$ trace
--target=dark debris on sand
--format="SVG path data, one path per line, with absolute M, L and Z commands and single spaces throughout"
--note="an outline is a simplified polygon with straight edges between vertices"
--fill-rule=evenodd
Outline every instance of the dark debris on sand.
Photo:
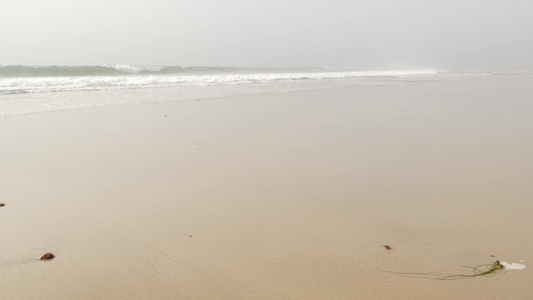
M 43 254 L 41 258 L 39 259 L 42 260 L 50 260 L 54 258 L 55 256 L 50 252 Z

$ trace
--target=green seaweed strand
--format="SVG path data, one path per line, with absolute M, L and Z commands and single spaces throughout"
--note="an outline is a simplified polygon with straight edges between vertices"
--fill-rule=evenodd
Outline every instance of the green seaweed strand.
M 504 269 L 503 265 L 498 261 L 495 261 L 493 264 L 470 267 L 476 274 L 465 274 L 449 275 L 442 278 L 440 279 L 445 280 L 453 280 L 465 278 L 469 278 L 481 276 L 494 276 L 496 271 L 498 271 Z M 482 267 L 485 267 L 487 269 L 485 271 L 481 270 Z
M 408 277 L 415 278 L 433 279 L 440 280 L 452 280 L 465 279 L 482 276 L 489 277 L 496 275 L 496 272 L 504 269 L 503 265 L 498 261 L 493 262 L 495 263 L 489 264 L 476 266 L 472 267 L 468 266 L 463 266 L 471 269 L 474 274 L 453 274 L 431 273 L 416 273 L 394 272 L 388 272 L 395 274 Z

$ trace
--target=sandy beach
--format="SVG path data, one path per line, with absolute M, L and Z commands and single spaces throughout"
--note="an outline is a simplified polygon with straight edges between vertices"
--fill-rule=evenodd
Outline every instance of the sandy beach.
M 0 293 L 2 299 L 533 299 L 532 274 L 533 184 L 533 80 L 531 76 L 499 76 L 483 78 L 408 81 L 322 90 L 167 103 L 148 104 L 0 117 L 0 202 L 6 205 L 0 208 Z M 434 280 L 404 276 L 395 272 L 469 274 L 473 271 L 462 266 L 489 264 L 497 260 L 528 265 L 526 270 L 503 270 L 494 276 L 455 280 Z M 57 256 L 51 261 L 38 260 L 47 251 Z

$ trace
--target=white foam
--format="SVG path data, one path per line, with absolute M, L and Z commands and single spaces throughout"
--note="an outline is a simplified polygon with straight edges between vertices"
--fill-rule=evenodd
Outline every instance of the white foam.
M 143 71 L 160 71 L 162 68 L 162 66 L 148 65 L 137 65 L 139 66 L 133 65 L 116 65 L 112 66 L 109 66 L 119 71 L 124 73 L 137 74 L 142 72 Z
M 283 73 L 224 74 L 184 75 L 146 75 L 138 74 L 145 70 L 157 70 L 160 66 L 141 66 L 117 65 L 113 68 L 133 75 L 113 76 L 87 76 L 27 77 L 0 78 L 0 94 L 33 93 L 69 91 L 79 91 L 140 88 L 218 85 L 237 85 L 259 83 L 289 82 L 309 80 L 315 81 L 382 77 L 429 76 L 439 74 L 436 70 L 379 71 L 354 72 Z
M 526 269 L 526 265 L 525 264 L 511 263 L 506 262 L 502 261 L 503 262 L 500 262 L 503 267 L 507 270 L 521 270 Z

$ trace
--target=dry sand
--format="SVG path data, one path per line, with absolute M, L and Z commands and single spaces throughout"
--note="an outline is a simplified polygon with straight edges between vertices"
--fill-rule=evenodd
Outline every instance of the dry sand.
M 7 205 L 0 208 L 0 291 L 2 299 L 533 299 L 533 276 L 529 268 L 522 271 L 502 271 L 496 277 L 449 281 L 403 277 L 389 272 L 470 273 L 460 266 L 492 263 L 496 259 L 530 265 L 532 258 L 533 159 L 533 79 L 526 76 L 481 79 L 407 82 L 386 86 L 370 86 L 307 92 L 241 97 L 212 100 L 106 108 L 0 118 L 0 201 Z M 53 261 L 39 261 L 40 255 L 50 251 L 57 256 Z M 387 251 L 380 245 L 389 245 L 394 249 Z

